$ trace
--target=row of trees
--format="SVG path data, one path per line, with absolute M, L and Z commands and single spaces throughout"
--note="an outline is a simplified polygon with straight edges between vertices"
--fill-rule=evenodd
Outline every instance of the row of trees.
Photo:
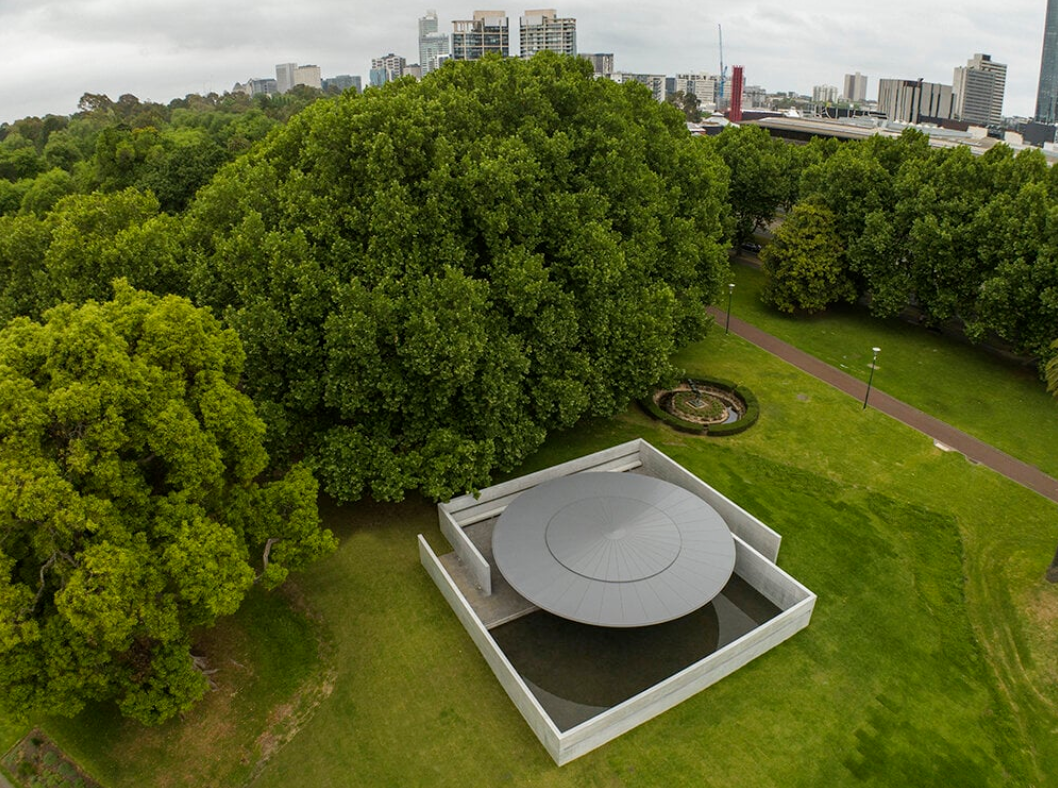
M 974 341 L 993 335 L 1044 364 L 1054 353 L 1051 345 L 1058 334 L 1058 174 L 1035 149 L 1016 154 L 1001 144 L 978 158 L 966 148 L 932 149 L 924 135 L 910 130 L 898 139 L 875 137 L 867 141 L 842 145 L 821 160 L 802 167 L 797 202 L 761 258 L 771 278 L 764 297 L 780 311 L 819 311 L 834 303 L 866 296 L 872 314 L 886 318 L 914 305 L 928 326 L 957 318 Z
M 177 213 L 184 209 L 196 191 L 224 164 L 239 156 L 292 115 L 318 98 L 320 92 L 303 89 L 283 96 L 251 98 L 242 94 L 190 96 L 165 105 L 140 101 L 129 93 L 112 102 L 106 95 L 84 94 L 79 104 L 79 112 L 69 118 L 50 115 L 44 118 L 29 117 L 0 127 L 0 215 L 45 214 L 65 195 L 98 191 L 109 192 L 129 187 L 152 192 L 166 212 Z

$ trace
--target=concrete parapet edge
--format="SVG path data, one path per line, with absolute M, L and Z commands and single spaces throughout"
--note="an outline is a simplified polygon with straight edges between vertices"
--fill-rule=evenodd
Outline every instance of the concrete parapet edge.
M 466 630 L 505 691 L 546 750 L 555 758 L 560 749 L 559 742 L 560 732 L 520 677 L 475 613 L 469 603 L 448 574 L 421 533 L 418 537 L 420 561 Z

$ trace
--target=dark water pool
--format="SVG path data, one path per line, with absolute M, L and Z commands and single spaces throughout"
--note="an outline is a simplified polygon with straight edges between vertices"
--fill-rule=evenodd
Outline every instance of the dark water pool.
M 781 611 L 737 575 L 733 575 L 719 596 L 706 606 L 678 620 L 647 627 L 618 629 L 592 626 L 573 622 L 539 611 L 500 626 L 490 632 L 560 730 L 567 730 L 626 700 L 691 665 L 774 617 Z

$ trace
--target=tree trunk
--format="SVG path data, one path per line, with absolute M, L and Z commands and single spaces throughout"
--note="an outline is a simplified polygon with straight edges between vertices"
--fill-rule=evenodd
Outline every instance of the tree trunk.
M 1058 583 L 1058 549 L 1052 562 L 1046 573 L 1046 579 L 1052 583 Z

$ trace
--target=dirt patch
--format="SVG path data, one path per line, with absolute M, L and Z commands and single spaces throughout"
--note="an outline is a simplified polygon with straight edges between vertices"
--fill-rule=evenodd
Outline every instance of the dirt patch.
M 337 663 L 333 641 L 327 636 L 322 619 L 308 603 L 301 591 L 293 582 L 283 588 L 292 607 L 313 622 L 316 631 L 320 669 L 299 688 L 289 702 L 276 706 L 269 715 L 267 728 L 256 740 L 257 759 L 246 782 L 251 783 L 263 770 L 271 758 L 284 746 L 291 741 L 308 721 L 312 718 L 322 702 L 332 694 L 337 678 Z
M 217 626 L 198 635 L 193 653 L 203 658 L 215 687 L 183 717 L 151 729 L 129 720 L 116 720 L 117 729 L 107 739 L 106 751 L 114 754 L 109 775 L 104 775 L 114 787 L 149 785 L 153 788 L 173 788 L 190 785 L 198 786 L 245 785 L 252 781 L 276 752 L 293 738 L 333 689 L 337 664 L 327 632 L 289 580 L 277 592 L 296 618 L 309 619 L 303 635 L 313 638 L 319 659 L 287 691 L 277 692 L 269 671 L 274 669 L 275 650 L 283 646 L 260 642 L 260 625 L 237 616 L 222 620 Z M 262 653 L 272 650 L 271 662 L 262 662 Z M 267 613 L 256 612 L 258 619 Z

